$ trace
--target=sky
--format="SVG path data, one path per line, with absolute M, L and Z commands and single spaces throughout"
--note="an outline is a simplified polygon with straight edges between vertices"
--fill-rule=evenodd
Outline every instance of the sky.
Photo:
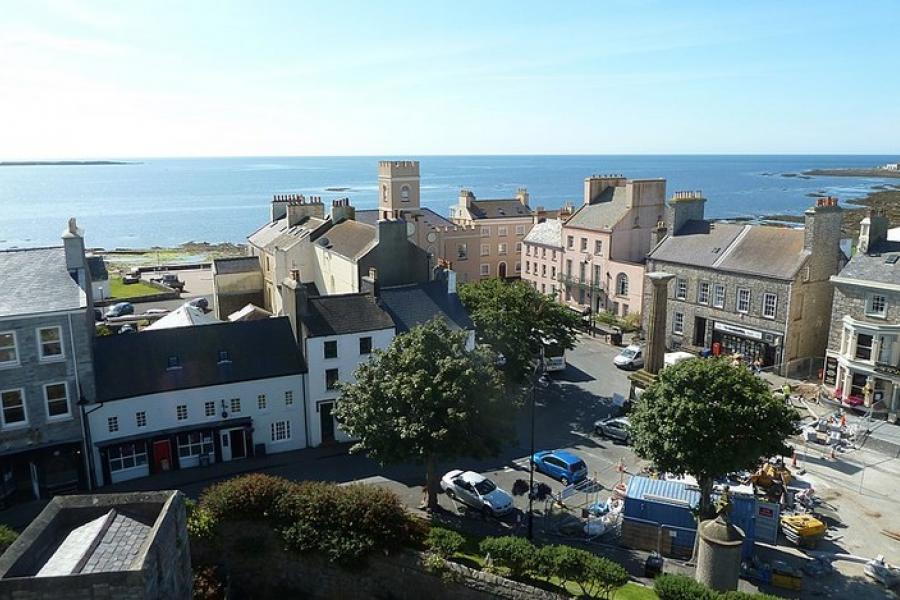
M 900 74 L 900 12 L 892 1 L 747 2 L 622 0 L 549 2 L 511 1 L 376 2 L 372 1 L 156 1 L 72 2 L 61 0 L 0 0 L 0 160 L 207 156 L 505 154 L 784 153 L 889 154 L 900 152 Z

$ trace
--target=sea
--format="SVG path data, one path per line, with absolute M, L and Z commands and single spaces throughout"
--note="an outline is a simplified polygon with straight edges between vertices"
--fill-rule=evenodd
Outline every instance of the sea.
M 240 242 L 267 220 L 273 194 L 298 193 L 321 196 L 326 203 L 347 196 L 358 209 L 373 208 L 377 202 L 377 160 L 420 160 L 422 204 L 445 216 L 456 201 L 460 187 L 471 189 L 479 199 L 512 197 L 518 187 L 528 187 L 533 207 L 557 208 L 566 202 L 581 203 L 584 178 L 593 174 L 621 174 L 630 178 L 666 178 L 668 195 L 681 190 L 701 190 L 707 199 L 707 217 L 717 218 L 757 217 L 774 214 L 800 214 L 813 203 L 815 194 L 835 195 L 844 201 L 866 196 L 875 186 L 900 183 L 895 179 L 796 176 L 815 168 L 870 167 L 898 160 L 896 156 L 780 155 L 646 155 L 476 156 L 175 158 L 130 159 L 128 164 L 77 166 L 0 166 L 0 248 L 57 245 L 68 217 L 75 217 L 85 232 L 87 246 L 107 249 L 169 247 L 188 242 Z

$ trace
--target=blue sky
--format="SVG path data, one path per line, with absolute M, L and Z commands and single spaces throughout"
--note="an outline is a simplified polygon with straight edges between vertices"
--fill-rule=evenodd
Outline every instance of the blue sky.
M 900 74 L 900 12 L 895 2 L 692 2 L 688 1 L 452 2 L 88 2 L 0 0 L 0 159 L 157 156 L 658 153 L 900 153 Z

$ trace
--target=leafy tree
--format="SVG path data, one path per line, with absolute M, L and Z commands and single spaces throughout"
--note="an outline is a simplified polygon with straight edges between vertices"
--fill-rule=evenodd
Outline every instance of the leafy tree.
M 783 441 L 792 433 L 798 414 L 782 401 L 774 398 L 766 383 L 743 366 L 733 366 L 727 359 L 711 358 L 685 361 L 664 369 L 638 400 L 631 414 L 631 438 L 635 451 L 642 457 L 651 461 L 661 470 L 679 474 L 690 474 L 696 478 L 701 491 L 700 515 L 705 518 L 712 514 L 711 493 L 715 479 L 730 472 L 758 467 L 761 458 L 790 452 Z
M 716 600 L 718 593 L 691 578 L 685 576 L 668 574 L 664 574 L 655 578 L 653 588 L 654 591 L 661 600 Z
M 479 545 L 480 552 L 485 555 L 490 555 L 491 559 L 495 565 L 507 568 L 512 578 L 519 579 L 528 571 L 532 569 L 537 555 L 537 550 L 534 545 L 525 538 L 512 536 L 504 536 L 502 537 L 489 537 L 482 540 Z
M 459 295 L 475 324 L 481 340 L 491 345 L 494 350 L 503 354 L 506 359 L 505 370 L 510 381 L 522 381 L 532 370 L 532 358 L 539 353 L 543 338 L 555 340 L 565 348 L 570 350 L 574 347 L 579 319 L 571 310 L 556 302 L 552 296 L 542 294 L 522 280 L 509 281 L 493 278 L 460 286 Z
M 437 461 L 463 456 L 478 458 L 496 454 L 513 435 L 513 403 L 504 395 L 502 380 L 493 365 L 493 357 L 483 350 L 466 351 L 466 332 L 451 330 L 443 320 L 435 319 L 395 338 L 388 348 L 375 352 L 371 360 L 361 365 L 355 373 L 355 384 L 341 384 L 341 397 L 334 412 L 344 431 L 358 440 L 350 451 L 363 451 L 381 463 L 415 461 L 426 466 L 427 505 L 431 509 L 437 508 L 438 478 Z
M 578 585 L 583 596 L 610 598 L 617 589 L 625 585 L 629 580 L 628 573 L 621 565 L 582 549 L 564 545 L 549 545 L 539 549 L 535 558 L 534 574 L 548 579 L 553 576 L 558 577 L 564 587 L 570 581 Z

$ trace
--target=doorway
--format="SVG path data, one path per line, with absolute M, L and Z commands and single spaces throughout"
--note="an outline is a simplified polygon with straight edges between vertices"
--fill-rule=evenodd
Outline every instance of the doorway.
M 241 427 L 222 431 L 221 434 L 221 439 L 222 461 L 227 461 L 241 459 L 247 457 L 247 446 L 245 429 Z
M 498 274 L 499 278 L 506 278 L 507 276 L 507 266 L 505 262 L 500 262 L 498 265 Z
M 706 346 L 706 339 L 707 319 L 702 317 L 695 317 L 693 345 L 701 348 Z
M 172 470 L 172 459 L 171 444 L 169 440 L 158 440 L 153 442 L 153 472 L 156 473 Z
M 320 418 L 321 438 L 321 444 L 333 443 L 335 440 L 335 436 L 334 419 L 332 413 L 333 403 L 329 402 L 325 403 L 319 405 Z

